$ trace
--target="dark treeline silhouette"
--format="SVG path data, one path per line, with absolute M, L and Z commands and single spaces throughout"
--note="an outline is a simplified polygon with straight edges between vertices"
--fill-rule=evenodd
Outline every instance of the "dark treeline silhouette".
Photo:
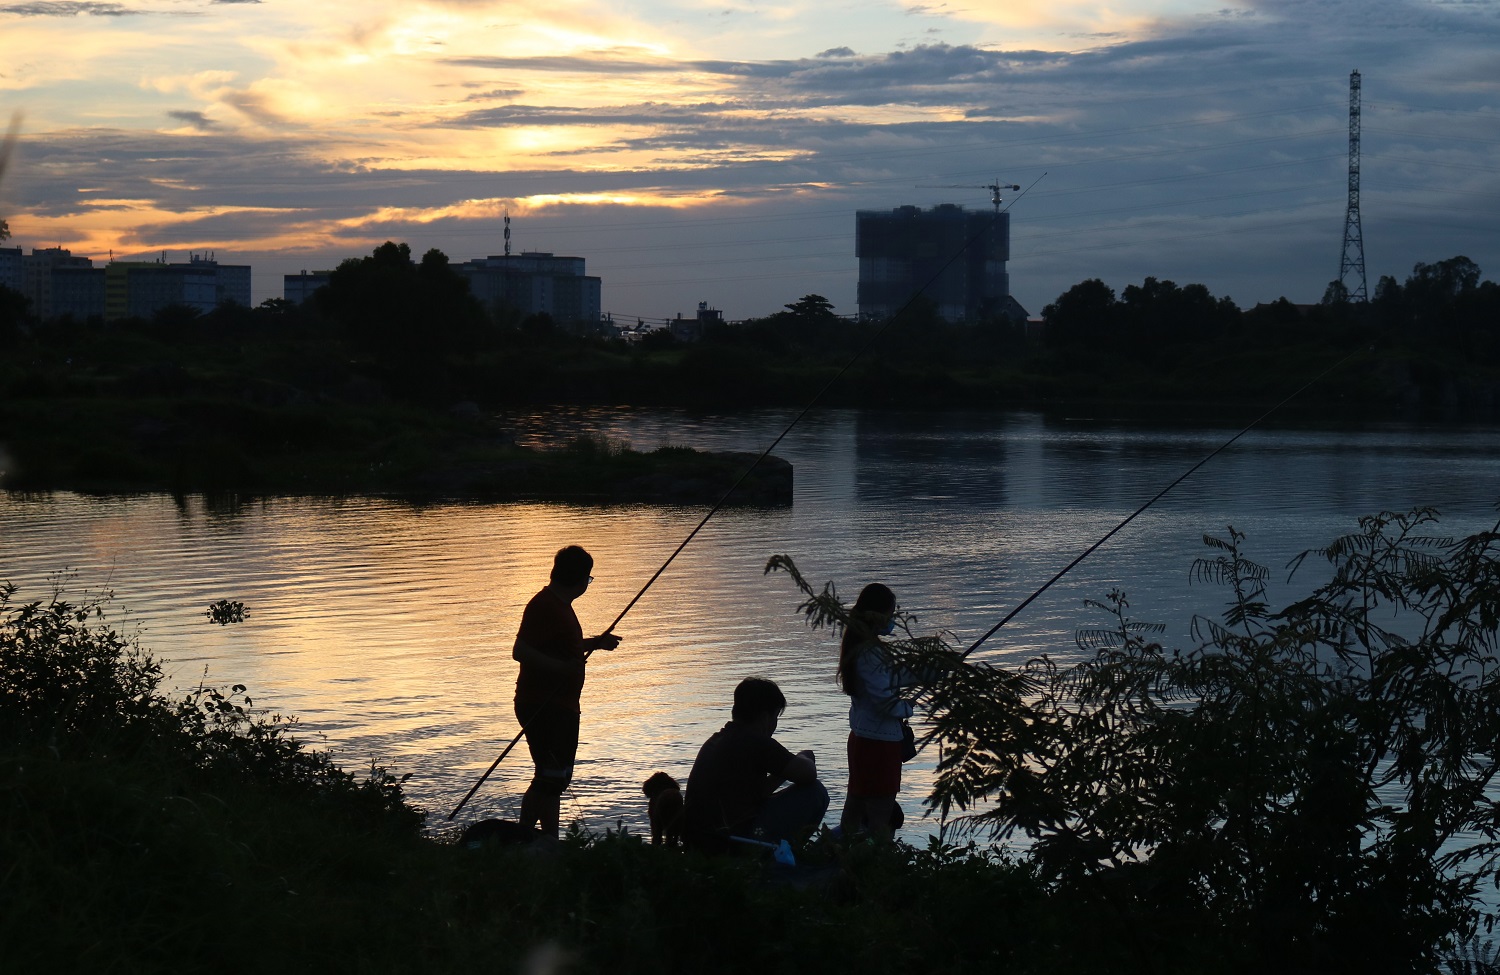
M 1352 303 L 1336 281 L 1317 305 L 1295 305 L 1285 299 L 1244 310 L 1205 287 L 1149 277 L 1118 292 L 1097 277 L 1074 285 L 1043 309 L 1040 322 L 947 323 L 920 297 L 890 323 L 850 321 L 819 294 L 807 294 L 762 319 L 709 325 L 691 342 L 664 330 L 629 344 L 598 323 L 571 323 L 480 304 L 436 248 L 414 262 L 409 245 L 386 242 L 365 257 L 344 261 L 313 300 L 299 306 L 274 298 L 253 309 L 225 306 L 206 314 L 169 306 L 149 318 L 110 322 L 36 321 L 20 295 L 0 289 L 0 337 L 13 368 L 0 367 L 0 390 L 34 396 L 75 392 L 109 374 L 111 395 L 190 393 L 360 403 L 384 399 L 442 408 L 465 402 L 497 407 L 562 403 L 723 407 L 802 404 L 860 350 L 880 336 L 826 396 L 830 406 L 1043 408 L 1101 401 L 1129 405 L 1260 402 L 1305 372 L 1309 377 L 1354 347 L 1372 347 L 1374 361 L 1322 384 L 1304 399 L 1308 408 L 1336 407 L 1358 415 L 1491 416 L 1500 406 L 1500 373 L 1496 369 L 1500 290 L 1465 256 L 1416 266 L 1403 284 L 1383 276 L 1368 303 Z
M 1091 279 L 1074 286 L 1042 311 L 1048 344 L 1064 348 L 1083 344 L 1108 347 L 1111 353 L 1135 350 L 1144 355 L 1166 346 L 1211 340 L 1230 332 L 1241 320 L 1241 310 L 1227 297 L 1216 299 L 1201 283 L 1179 287 L 1173 281 L 1146 277 L 1141 285 L 1127 285 L 1120 297 L 1100 279 Z

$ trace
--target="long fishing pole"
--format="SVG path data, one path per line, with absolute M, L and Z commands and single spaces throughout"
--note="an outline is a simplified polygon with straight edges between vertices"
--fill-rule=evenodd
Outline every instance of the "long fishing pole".
M 813 407 L 917 300 L 926 289 L 933 283 L 987 231 L 980 231 L 967 239 L 957 252 L 950 256 L 904 304 L 870 335 L 833 377 L 828 380 L 772 442 L 764 449 L 651 576 L 603 633 L 609 635 L 685 548 L 757 467 L 810 411 Z M 527 721 L 447 817 L 451 822 L 525 735 Z M 995 213 L 1005 212 L 1046 176 L 1045 171 L 1003 209 Z M 586 662 L 594 651 L 590 649 L 585 654 Z
M 964 660 L 981 645 L 1043 593 L 1142 513 L 1194 473 L 1287 403 L 1366 349 L 1360 348 L 1348 354 L 1281 400 L 1187 470 L 1138 508 L 1059 571 L 968 647 L 959 658 Z

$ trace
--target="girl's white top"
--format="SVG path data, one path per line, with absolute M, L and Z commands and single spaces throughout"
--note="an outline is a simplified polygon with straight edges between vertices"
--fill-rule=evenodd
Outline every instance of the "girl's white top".
M 851 699 L 849 718 L 851 731 L 859 737 L 884 741 L 899 741 L 902 737 L 902 721 L 913 716 L 913 706 L 901 697 L 901 691 L 915 682 L 914 676 L 891 661 L 884 647 L 877 642 L 870 642 L 859 648 L 855 656 L 855 673 L 859 690 Z

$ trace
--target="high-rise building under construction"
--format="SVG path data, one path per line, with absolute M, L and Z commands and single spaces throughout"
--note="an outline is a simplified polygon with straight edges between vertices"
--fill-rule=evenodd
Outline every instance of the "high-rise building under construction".
M 1009 213 L 971 212 L 956 204 L 942 204 L 927 210 L 914 206 L 901 206 L 889 211 L 860 210 L 856 214 L 856 247 L 859 264 L 858 305 L 861 317 L 879 319 L 893 315 L 918 294 L 935 305 L 937 314 L 949 322 L 976 322 L 1005 316 L 1025 318 L 1025 313 L 1011 297 L 1006 262 L 1009 257 Z

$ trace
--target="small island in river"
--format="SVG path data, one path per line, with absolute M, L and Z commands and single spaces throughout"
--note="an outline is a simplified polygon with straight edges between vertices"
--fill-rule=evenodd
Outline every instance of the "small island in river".
M 254 384 L 240 395 L 53 398 L 38 401 L 14 400 L 0 408 L 5 430 L 0 437 L 0 488 L 21 491 L 69 490 L 92 493 L 170 492 L 305 495 L 392 495 L 411 499 L 532 500 L 595 503 L 780 506 L 793 502 L 792 464 L 778 457 L 736 452 L 710 452 L 672 445 L 644 453 L 596 436 L 580 435 L 547 449 L 517 445 L 509 431 L 470 402 L 442 410 L 390 402 L 360 403 L 320 401 L 272 384 Z

